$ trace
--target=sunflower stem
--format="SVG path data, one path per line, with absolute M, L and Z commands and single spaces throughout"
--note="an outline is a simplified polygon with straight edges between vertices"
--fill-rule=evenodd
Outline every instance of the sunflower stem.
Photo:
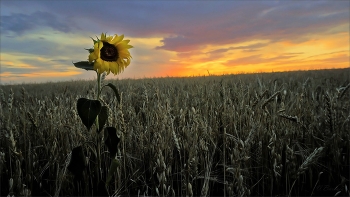
M 101 83 L 101 74 L 97 72 L 97 96 L 96 100 L 100 100 Z M 95 121 L 96 125 L 98 131 L 99 130 L 99 126 L 98 115 L 96 118 L 96 123 Z
M 98 93 L 97 91 L 98 95 L 97 93 L 97 99 L 99 100 L 100 99 L 100 95 L 101 91 L 100 93 L 101 89 L 101 74 L 99 73 L 97 73 L 98 88 Z
M 97 141 L 97 151 L 96 149 L 97 155 L 97 164 L 99 165 L 95 166 L 98 168 L 96 170 L 97 174 L 98 182 L 102 179 L 101 169 L 101 156 L 100 152 L 101 148 L 100 140 L 99 133 L 97 135 L 96 143 Z M 101 74 L 97 72 L 97 96 L 96 100 L 100 100 L 101 86 Z M 99 118 L 97 115 L 95 122 L 97 129 L 99 132 Z

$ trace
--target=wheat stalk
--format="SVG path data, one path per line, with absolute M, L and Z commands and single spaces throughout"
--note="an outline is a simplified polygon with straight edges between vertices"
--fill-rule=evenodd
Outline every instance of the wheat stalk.
M 322 152 L 324 148 L 322 147 L 318 147 L 320 148 L 316 148 L 305 160 L 302 164 L 297 171 L 297 175 L 299 175 L 303 173 L 313 164 L 314 164 L 321 155 Z

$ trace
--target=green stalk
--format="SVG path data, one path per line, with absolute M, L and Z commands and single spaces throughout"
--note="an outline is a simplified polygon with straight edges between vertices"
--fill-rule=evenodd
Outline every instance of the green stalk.
M 101 83 L 101 74 L 97 73 L 97 96 L 96 100 L 100 100 Z M 96 121 L 95 121 L 97 129 L 99 130 L 99 126 L 98 115 L 96 118 Z
M 97 164 L 99 165 L 95 166 L 98 168 L 96 170 L 97 174 L 98 182 L 102 179 L 100 170 L 101 168 L 101 156 L 100 152 L 101 148 L 100 146 L 101 146 L 100 142 L 99 135 L 97 135 L 96 143 L 97 147 L 96 154 L 97 152 Z M 101 74 L 99 73 L 97 73 L 97 96 L 96 100 L 100 100 L 101 82 Z M 99 120 L 97 115 L 95 123 L 97 128 L 98 131 L 99 129 Z

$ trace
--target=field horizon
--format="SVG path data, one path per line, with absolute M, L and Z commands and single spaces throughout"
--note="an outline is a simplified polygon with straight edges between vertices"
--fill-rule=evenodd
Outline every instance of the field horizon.
M 335 70 L 344 70 L 345 72 L 349 72 L 349 78 L 350 76 L 350 67 L 346 68 L 335 68 L 323 69 L 303 70 L 281 71 L 262 72 L 248 73 L 225 74 L 217 75 L 210 74 L 210 71 L 208 71 L 208 75 L 204 75 L 182 76 L 167 76 L 155 77 L 133 78 L 111 79 L 106 79 L 111 81 L 134 80 L 155 79 L 163 79 L 167 78 L 180 79 L 186 78 L 207 77 L 215 77 L 230 76 L 261 75 L 278 74 L 289 73 L 293 73 L 314 72 L 330 71 Z M 71 82 L 73 83 L 79 81 L 91 82 L 95 82 L 96 78 L 92 79 L 80 79 L 76 80 L 74 79 L 61 81 L 57 81 L 35 82 L 22 82 L 14 83 L 15 82 L 2 83 L 0 80 L 0 86 L 6 86 L 27 85 L 35 85 L 33 84 L 39 85 L 57 83 L 66 83 Z

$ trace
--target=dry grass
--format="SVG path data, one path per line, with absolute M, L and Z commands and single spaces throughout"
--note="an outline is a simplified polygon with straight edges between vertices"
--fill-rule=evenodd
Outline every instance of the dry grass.
M 121 160 L 108 188 L 109 195 L 188 196 L 199 196 L 294 195 L 349 195 L 350 115 L 350 78 L 349 69 L 335 70 L 262 74 L 184 78 L 156 78 L 152 79 L 107 81 L 116 85 L 121 93 L 121 101 L 119 105 L 111 91 L 102 92 L 102 98 L 109 108 L 110 114 L 107 125 L 116 127 L 121 140 L 117 156 Z M 94 82 L 84 81 L 1 86 L 0 95 L 0 155 L 1 195 L 37 195 L 46 196 L 85 195 L 96 195 L 96 174 L 105 180 L 112 159 L 104 146 L 99 161 L 93 151 L 94 143 L 101 143 L 94 132 L 87 132 L 76 113 L 76 102 L 79 97 L 95 98 Z M 73 148 L 81 145 L 84 151 L 87 165 L 82 182 L 75 182 L 67 167 Z M 100 172 L 95 172 L 93 166 L 96 162 L 102 162 Z

